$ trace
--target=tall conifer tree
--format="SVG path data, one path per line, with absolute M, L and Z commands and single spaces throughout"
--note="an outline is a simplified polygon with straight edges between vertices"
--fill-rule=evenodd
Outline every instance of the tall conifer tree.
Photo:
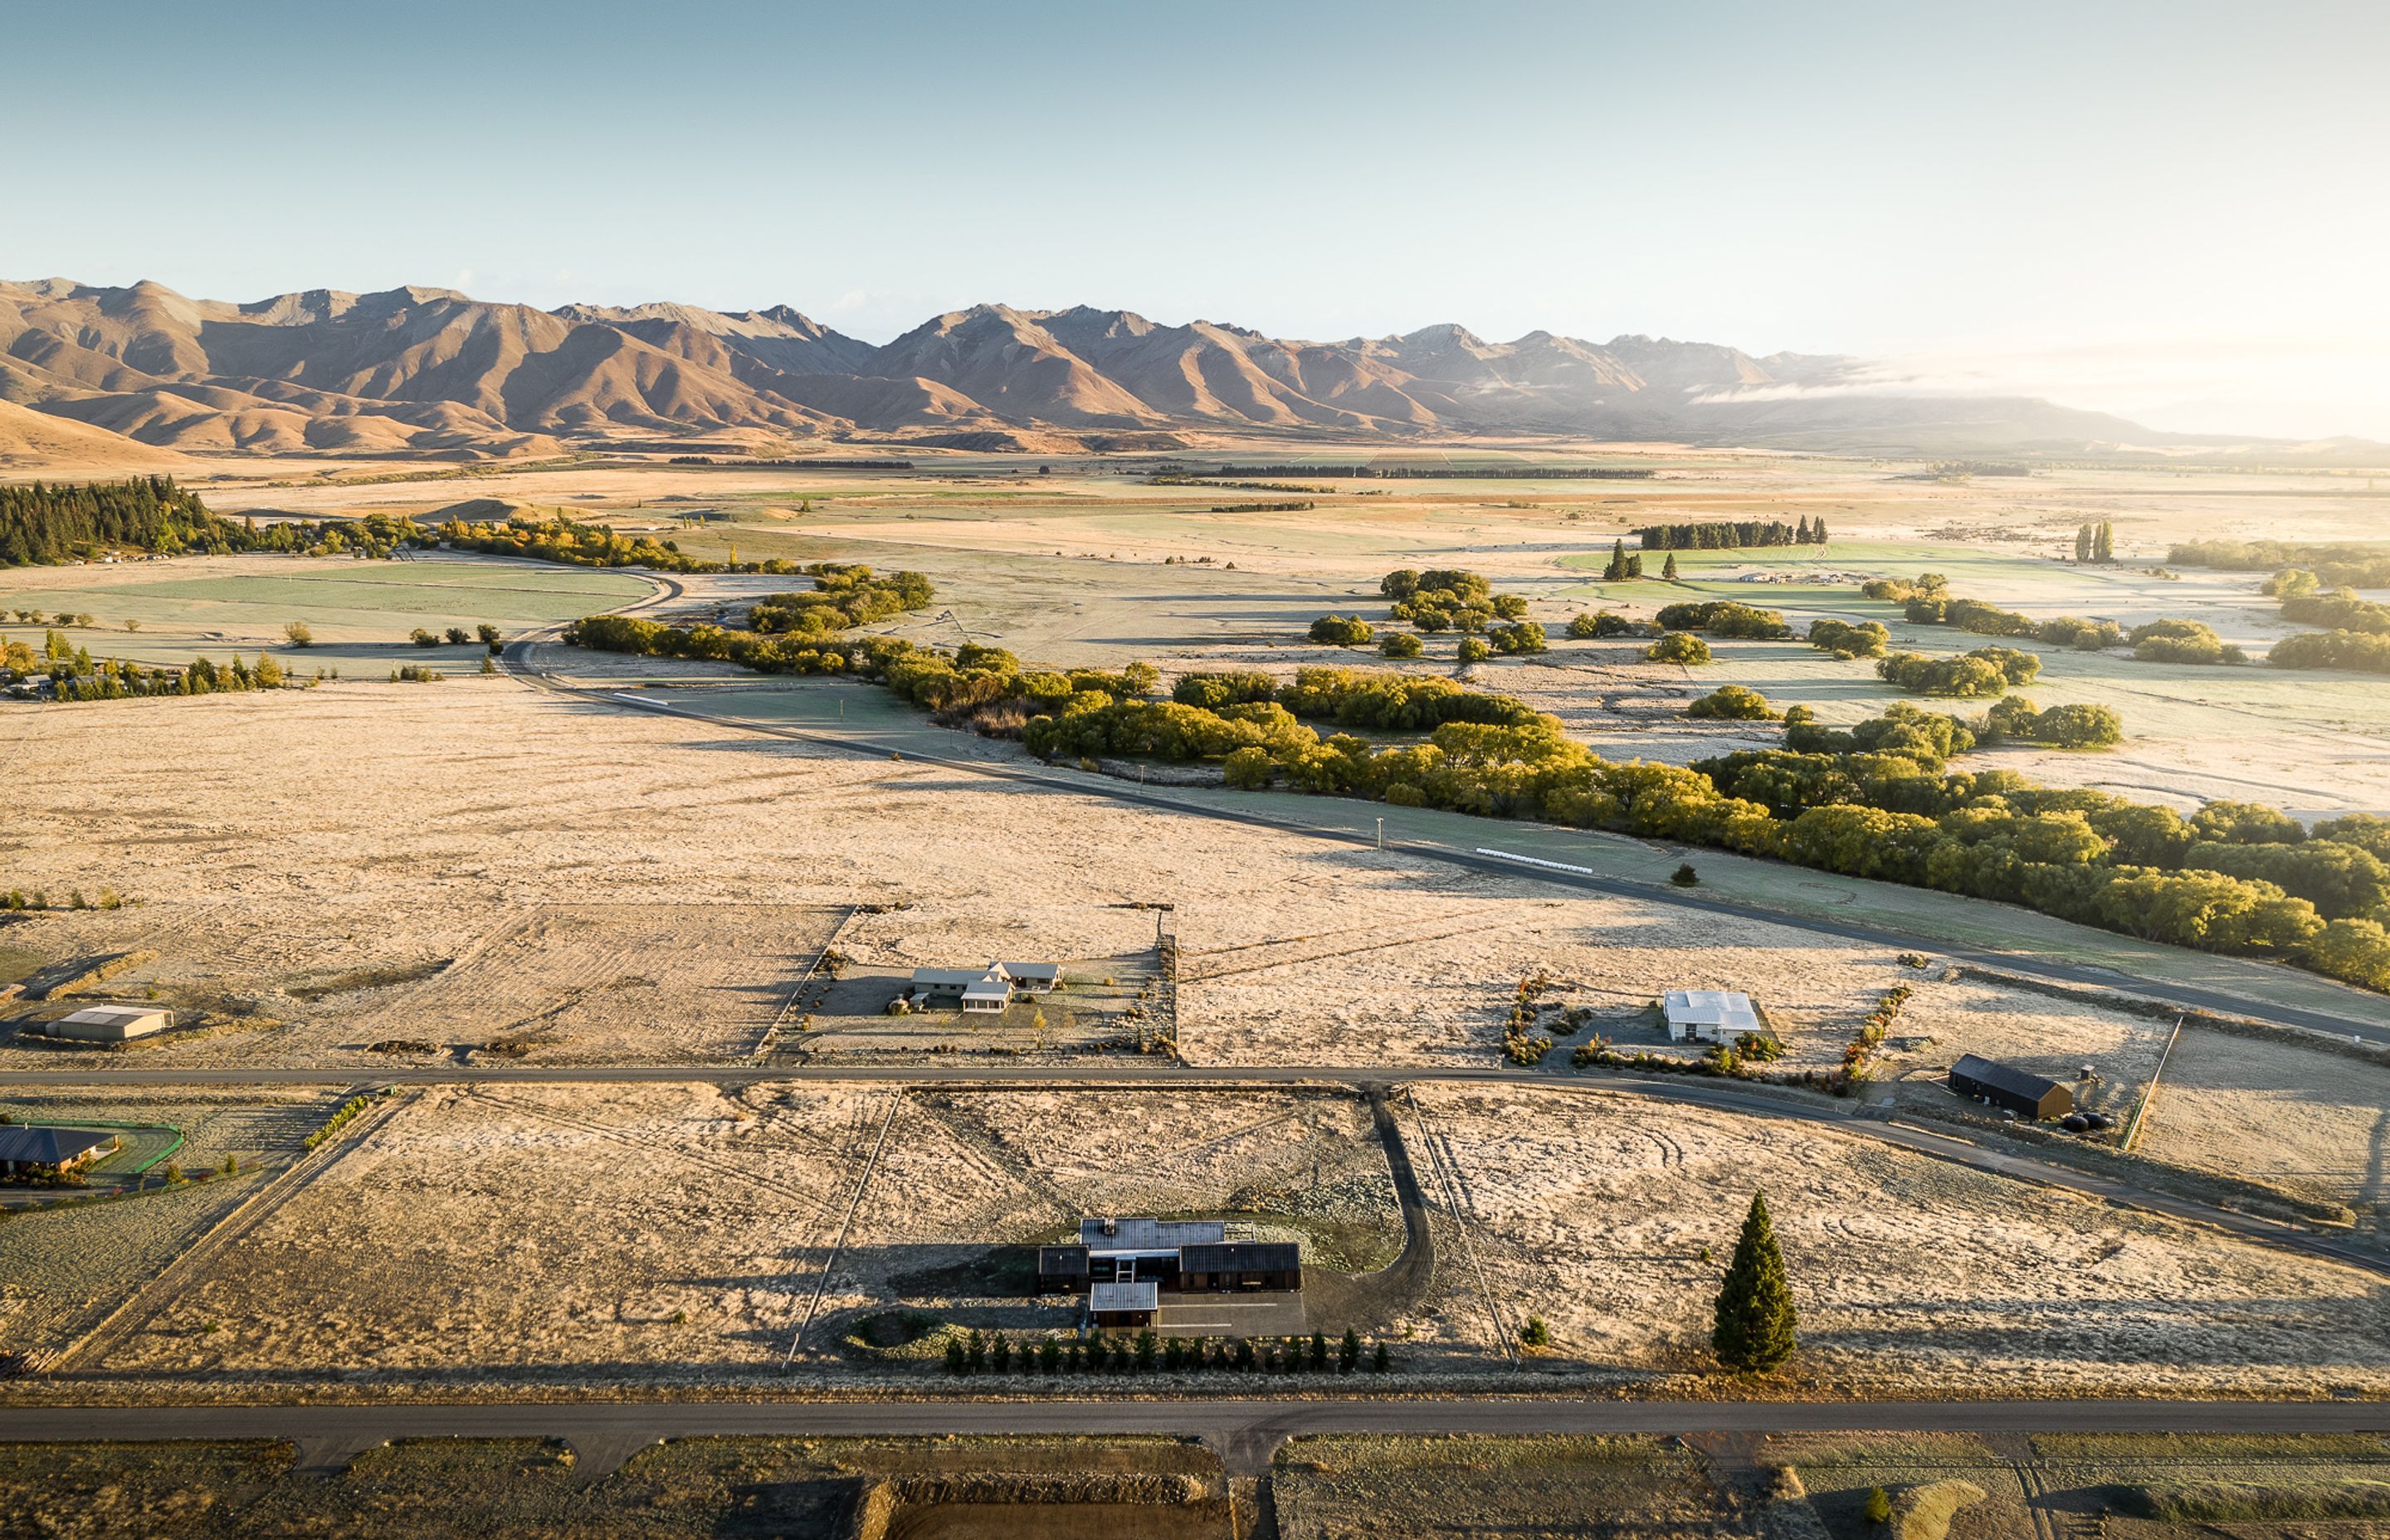
M 1796 1347 L 1796 1314 L 1764 1195 L 1755 1192 L 1716 1303 L 1713 1336 L 1713 1347 L 1724 1367 L 1744 1372 L 1762 1372 L 1782 1364 Z

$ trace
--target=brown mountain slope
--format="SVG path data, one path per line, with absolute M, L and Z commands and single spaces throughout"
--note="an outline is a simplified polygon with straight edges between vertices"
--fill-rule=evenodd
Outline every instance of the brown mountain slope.
M 0 399 L 0 467 L 32 467 L 84 473 L 188 470 L 194 462 L 181 453 L 147 444 L 104 430 Z
M 51 279 L 0 285 L 0 399 L 167 449 L 496 456 L 553 451 L 559 443 L 722 435 L 765 443 L 862 435 L 943 443 L 1068 443 L 1073 433 L 1116 443 L 1189 430 L 1361 440 L 1490 433 L 1925 452 L 2173 442 L 2115 419 L 2033 401 L 1935 399 L 1857 393 L 1853 362 L 1627 335 L 1602 344 L 1541 331 L 1495 343 L 1451 324 L 1341 342 L 1286 340 L 1216 322 L 1162 326 L 1131 312 L 1082 306 L 1044 313 L 987 303 L 937 316 L 881 347 L 844 336 L 786 306 L 729 314 L 674 303 L 540 310 L 417 287 L 364 294 L 315 289 L 242 304 L 191 300 L 152 282 L 114 289 Z

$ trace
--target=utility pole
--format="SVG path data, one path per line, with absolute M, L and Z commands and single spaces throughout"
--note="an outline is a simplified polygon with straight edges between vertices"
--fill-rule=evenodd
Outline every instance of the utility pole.
M 1375 818 L 1376 829 L 1376 847 L 1379 851 L 1382 851 L 1384 847 L 1383 837 L 1383 819 L 1381 815 Z

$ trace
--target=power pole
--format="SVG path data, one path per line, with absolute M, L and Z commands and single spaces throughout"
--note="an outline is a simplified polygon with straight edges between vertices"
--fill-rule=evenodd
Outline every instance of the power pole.
M 1382 851 L 1384 847 L 1383 835 L 1383 819 L 1381 815 L 1375 818 L 1376 829 L 1376 847 L 1379 851 Z

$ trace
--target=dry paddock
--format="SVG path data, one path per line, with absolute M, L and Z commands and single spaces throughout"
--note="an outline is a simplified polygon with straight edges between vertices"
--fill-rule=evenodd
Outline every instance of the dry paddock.
M 1163 1092 L 969 1093 L 655 1086 L 430 1090 L 258 1228 L 101 1367 L 112 1376 L 456 1383 L 517 1380 L 672 1382 L 775 1375 L 819 1295 L 821 1312 L 798 1363 L 806 1376 L 861 1373 L 836 1343 L 858 1315 L 901 1306 L 1012 1332 L 1054 1329 L 1068 1317 L 988 1283 L 992 1247 L 1051 1238 L 1084 1212 L 1237 1212 L 1343 1247 L 1354 1265 L 1382 1263 L 1400 1242 L 1387 1166 L 1356 1098 L 1287 1093 L 1231 1097 Z M 1700 1367 L 1709 1302 L 1751 1190 L 1767 1191 L 1802 1312 L 1803 1377 L 1889 1392 L 2390 1393 L 2379 1345 L 2390 1325 L 2390 1291 L 2374 1277 L 2229 1240 L 2206 1230 L 1962 1170 L 1836 1131 L 1658 1104 L 1612 1093 L 1423 1088 L 1402 1118 L 1432 1184 L 1442 1257 L 1432 1286 L 1391 1324 L 1402 1365 L 1417 1373 L 1482 1373 L 1504 1362 L 1502 1337 L 1539 1314 L 1556 1337 L 1547 1367 L 1603 1374 L 1664 1374 Z

